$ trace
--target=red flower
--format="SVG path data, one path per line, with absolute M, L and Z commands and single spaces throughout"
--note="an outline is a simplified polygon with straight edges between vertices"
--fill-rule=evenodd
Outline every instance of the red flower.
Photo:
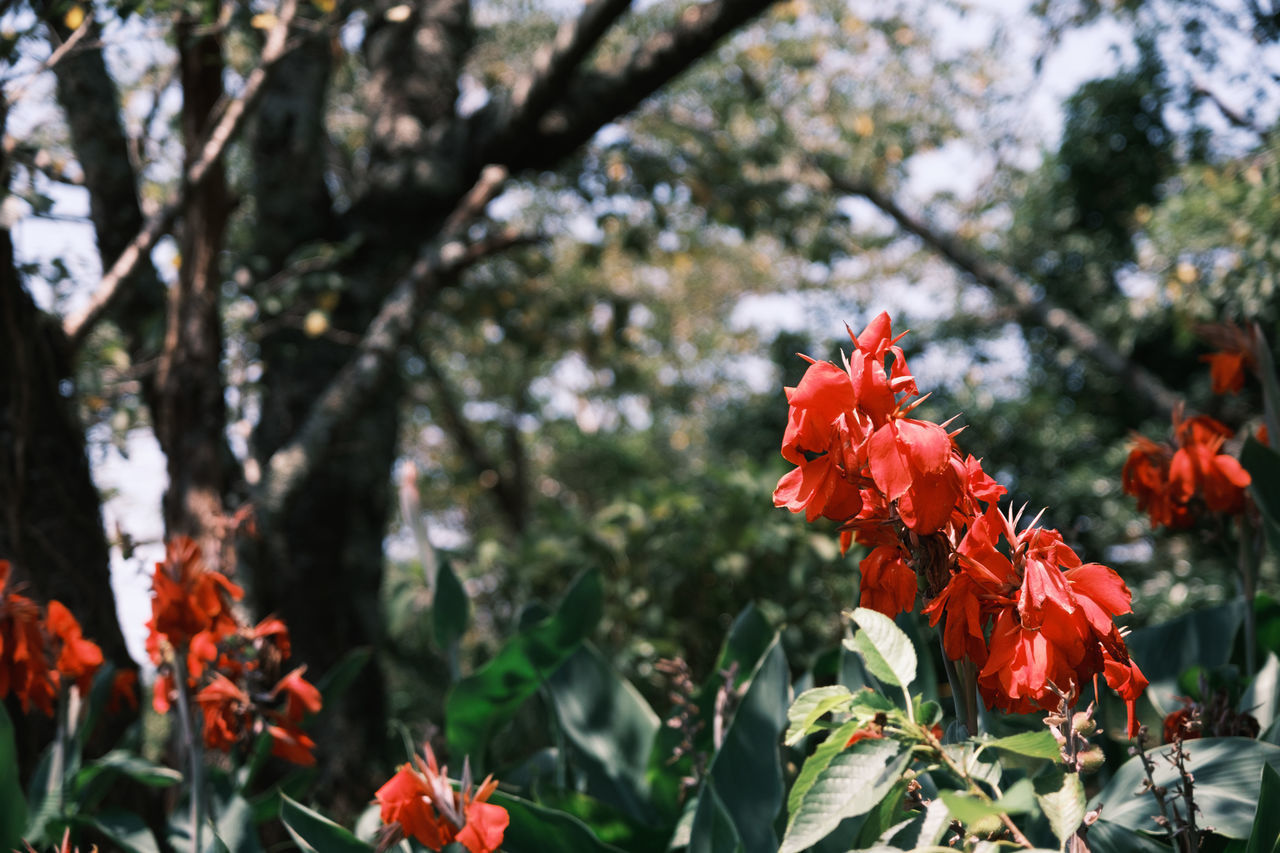
M 57 673 L 50 666 L 46 635 L 41 622 L 41 608 L 35 601 L 7 587 L 11 568 L 8 560 L 0 560 L 0 699 L 12 692 L 16 695 L 24 712 L 28 712 L 33 704 L 46 715 L 52 716 L 54 712 L 54 699 L 57 693 Z
M 154 663 L 164 662 L 166 646 L 187 657 L 188 676 L 194 684 L 200 677 L 206 664 L 216 661 L 218 641 L 236 631 L 238 627 L 230 603 L 243 597 L 243 590 L 220 573 L 206 569 L 196 542 L 189 537 L 179 536 L 167 542 L 165 562 L 157 563 L 153 581 L 152 618 L 148 623 L 147 649 Z
M 1214 353 L 1202 356 L 1200 360 L 1209 362 L 1213 394 L 1237 393 L 1243 388 L 1246 369 L 1257 370 L 1258 360 L 1254 339 L 1250 331 L 1234 324 L 1224 323 L 1202 325 L 1196 329 L 1198 334 L 1219 350 Z
M 402 836 L 411 836 L 430 849 L 438 851 L 455 840 L 473 853 L 492 853 L 500 847 L 510 817 L 504 808 L 486 802 L 498 784 L 489 776 L 476 791 L 472 790 L 469 770 L 465 766 L 460 790 L 455 791 L 448 780 L 446 769 L 438 767 L 432 750 L 427 745 L 424 759 L 415 755 L 413 765 L 403 764 L 391 779 L 378 790 L 375 796 L 380 805 L 381 818 L 384 824 L 397 828 Z
M 861 574 L 860 597 L 860 606 L 873 609 L 892 617 L 899 613 L 912 610 L 916 599 L 918 581 L 915 573 L 902 557 L 897 545 L 875 547 L 859 565 Z
M 204 722 L 204 742 L 207 747 L 226 751 L 233 747 L 248 731 L 252 718 L 252 708 L 249 696 L 232 681 L 219 673 L 215 673 L 210 683 L 197 694 L 196 701 L 202 710 Z
M 270 696 L 274 699 L 283 693 L 286 704 L 284 716 L 291 723 L 299 723 L 307 713 L 318 713 L 322 706 L 322 698 L 318 689 L 302 677 L 307 667 L 303 666 L 292 671 L 278 682 Z
M 1153 526 L 1165 525 L 1171 528 L 1190 527 L 1204 511 L 1237 514 L 1243 511 L 1246 500 L 1245 490 L 1251 482 L 1250 476 L 1235 458 L 1220 451 L 1224 442 L 1234 436 L 1231 428 L 1207 416 L 1199 416 L 1184 420 L 1175 414 L 1174 426 L 1178 450 L 1137 435 L 1123 470 L 1122 480 L 1124 491 L 1137 497 L 1139 509 L 1148 513 Z
M 50 600 L 47 606 L 46 624 L 51 634 L 61 644 L 55 665 L 61 675 L 77 683 L 82 692 L 88 690 L 94 675 L 103 662 L 103 654 L 98 645 L 84 638 L 80 624 L 65 606 L 55 600 Z
M 138 671 L 134 669 L 121 669 L 116 672 L 113 678 L 112 685 L 107 704 L 107 713 L 116 713 L 123 710 L 125 704 L 135 711 L 139 708 L 138 689 Z

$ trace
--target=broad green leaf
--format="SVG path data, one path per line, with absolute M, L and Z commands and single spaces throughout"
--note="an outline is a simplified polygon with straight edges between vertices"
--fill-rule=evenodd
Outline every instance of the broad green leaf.
M 600 618 L 603 597 L 600 576 L 595 570 L 582 574 L 570 588 L 556 613 L 518 632 L 479 670 L 455 684 L 446 698 L 446 734 L 452 756 L 470 756 L 473 766 L 482 767 L 488 742 L 497 728 L 509 720 L 518 710 L 569 658 Z
M 815 723 L 824 715 L 846 704 L 852 696 L 848 688 L 841 685 L 832 685 L 808 690 L 799 695 L 788 711 L 789 724 L 784 741 L 787 746 L 796 744 L 814 730 Z
M 744 694 L 725 731 L 723 743 L 708 765 L 707 777 L 724 811 L 729 817 L 746 853 L 776 853 L 778 844 L 773 822 L 782 806 L 784 787 L 779 742 L 786 724 L 786 713 L 789 694 L 789 670 L 779 637 L 775 634 L 770 645 L 751 675 Z
M 118 781 L 120 776 L 124 776 L 144 786 L 156 788 L 170 787 L 181 783 L 183 777 L 180 772 L 151 762 L 131 752 L 124 750 L 114 750 L 82 767 L 70 782 L 70 795 L 80 811 L 91 811 Z
M 1195 775 L 1195 801 L 1200 810 L 1199 826 L 1214 826 L 1215 832 L 1228 838 L 1248 838 L 1256 813 L 1264 767 L 1268 765 L 1280 769 L 1280 747 L 1244 738 L 1202 738 L 1186 744 L 1189 755 L 1188 770 Z M 1160 811 L 1153 795 L 1143 791 L 1144 771 L 1139 757 L 1135 756 L 1119 768 L 1107 785 L 1090 804 L 1090 810 L 1102 807 L 1105 820 L 1116 825 L 1138 830 L 1159 831 L 1154 819 Z M 1162 757 L 1172 748 L 1165 746 L 1147 750 L 1156 763 L 1154 777 L 1157 784 L 1171 789 L 1178 781 L 1177 771 Z
M 118 849 L 127 853 L 160 853 L 160 849 L 153 834 L 140 816 L 129 812 L 109 809 L 91 814 L 81 814 L 72 819 L 71 823 L 75 826 L 89 829 L 103 835 L 113 843 L 113 849 Z
M 447 651 L 455 647 L 464 633 L 468 623 L 470 602 L 462 585 L 452 567 L 450 560 L 442 556 L 439 560 L 435 597 L 432 609 L 433 633 L 436 644 L 439 649 Z
M 733 821 L 716 793 L 714 780 L 709 780 L 702 788 L 698 798 L 698 805 L 695 811 L 688 844 L 688 853 L 741 853 L 744 847 Z
M 1280 849 L 1280 773 L 1274 765 L 1264 766 L 1257 810 L 1245 853 L 1278 853 Z
M 643 823 L 651 822 L 656 818 L 648 800 L 647 764 L 660 723 L 657 715 L 634 687 L 618 675 L 597 649 L 585 642 L 556 672 L 547 684 L 557 718 L 573 750 L 575 763 L 586 772 L 587 793 Z
M 861 629 L 852 639 L 853 647 L 862 657 L 867 667 L 875 677 L 886 683 L 905 689 L 915 679 L 917 670 L 917 656 L 908 637 L 891 619 L 876 611 L 866 608 L 857 608 L 853 613 L 853 619 Z
M 890 739 L 865 739 L 832 755 L 824 756 L 822 768 L 807 785 L 790 816 L 780 853 L 795 853 L 811 846 L 833 831 L 843 819 L 866 813 L 877 805 L 898 780 L 911 758 L 897 742 Z M 828 739 L 840 737 L 843 727 Z
M 1265 661 L 1243 694 L 1239 703 L 1239 710 L 1252 714 L 1259 724 L 1262 730 L 1268 729 L 1277 718 L 1277 711 L 1280 706 L 1280 660 L 1274 652 L 1268 652 Z
M 1086 812 L 1086 797 L 1079 774 L 1067 772 L 1056 766 L 1053 771 L 1035 779 L 1036 797 L 1041 810 L 1049 821 L 1051 827 L 1059 842 L 1064 844 L 1079 828 Z
M 20 848 L 27 823 L 27 804 L 20 785 L 16 746 L 12 722 L 4 706 L 0 703 L 0 849 L 6 850 Z
M 717 694 L 725 683 L 723 673 L 733 670 L 739 674 L 735 681 L 739 685 L 748 674 L 754 671 L 770 648 L 776 633 L 756 604 L 749 604 L 737 616 L 729 629 L 713 670 L 708 674 L 694 695 L 698 719 L 705 721 L 713 719 Z M 649 759 L 647 774 L 651 789 L 650 802 L 668 824 L 687 813 L 692 821 L 692 813 L 683 808 L 683 777 L 692 771 L 688 758 L 675 762 L 669 760 L 684 734 L 669 726 L 661 726 Z M 712 726 L 704 724 L 695 737 L 695 749 L 708 755 L 712 750 Z
M 1280 455 L 1277 451 L 1258 442 L 1254 437 L 1250 436 L 1246 440 L 1241 452 L 1240 461 L 1243 467 L 1250 473 L 1252 480 L 1250 489 L 1257 505 L 1262 512 L 1268 537 L 1275 552 L 1280 543 L 1277 539 L 1277 533 L 1280 533 Z
M 1088 828 L 1087 840 L 1091 849 L 1108 853 L 1172 853 L 1172 848 L 1166 843 L 1162 843 L 1166 836 L 1154 837 L 1112 823 L 1103 818 L 1094 823 Z
M 286 795 L 281 795 L 279 818 L 294 840 L 303 850 L 319 853 L 368 853 L 370 846 L 359 840 L 349 831 L 323 815 L 297 802 Z
M 616 848 L 599 840 L 588 826 L 576 817 L 523 799 L 498 792 L 493 795 L 489 802 L 507 809 L 510 820 L 501 848 L 504 853 L 549 853 L 621 853 Z
M 1128 650 L 1150 682 L 1144 701 L 1154 705 L 1155 714 L 1162 716 L 1182 706 L 1178 697 L 1184 695 L 1177 683 L 1179 676 L 1193 666 L 1212 668 L 1229 662 L 1235 638 L 1243 619 L 1243 603 L 1237 600 L 1225 604 L 1193 611 L 1166 622 L 1133 631 L 1126 639 Z M 1105 727 L 1121 732 L 1123 725 L 1108 719 Z M 1123 704 L 1115 699 L 1111 704 L 1118 706 L 1123 721 Z
M 1061 754 L 1061 749 L 1051 733 L 1045 729 L 1039 731 L 1022 733 L 986 741 L 979 742 L 980 748 L 992 748 L 1030 757 L 1057 760 Z
M 237 793 L 221 799 L 215 811 L 216 821 L 212 833 L 206 832 L 205 837 L 211 836 L 221 843 L 228 853 L 261 853 L 262 849 L 253 817 L 253 806 L 243 797 Z M 328 849 L 321 852 L 328 853 Z

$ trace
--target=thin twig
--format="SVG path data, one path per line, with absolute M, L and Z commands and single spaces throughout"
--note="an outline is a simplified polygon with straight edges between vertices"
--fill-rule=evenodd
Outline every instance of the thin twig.
M 27 80 L 12 94 L 4 98 L 10 108 L 24 97 L 30 87 L 38 76 L 52 69 L 82 40 L 92 27 L 94 22 L 91 12 L 87 12 L 83 21 L 62 44 L 55 48 L 40 66 L 29 75 Z
M 199 154 L 187 169 L 175 196 L 147 219 L 142 228 L 104 275 L 86 305 L 66 319 L 63 327 L 73 349 L 78 347 L 120 292 L 120 286 L 174 223 L 194 191 L 207 179 L 259 99 L 271 70 L 296 43 L 288 40 L 289 27 L 297 12 L 298 0 L 281 0 L 280 9 L 275 23 L 268 34 L 260 62 L 248 75 L 239 96 L 228 101 L 200 147 Z

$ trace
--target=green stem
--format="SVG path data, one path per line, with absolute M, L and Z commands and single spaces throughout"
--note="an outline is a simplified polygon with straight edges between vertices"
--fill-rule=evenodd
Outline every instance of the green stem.
M 977 734 L 976 721 L 976 707 L 972 699 L 972 687 L 967 687 L 967 679 L 963 678 L 957 670 L 955 663 L 947 654 L 944 641 L 945 622 L 946 616 L 944 615 L 938 627 L 937 633 L 941 655 L 948 682 L 951 688 L 954 711 L 956 718 L 966 728 L 965 737 L 971 737 Z
M 202 746 L 199 735 L 194 731 L 192 709 L 188 691 L 186 663 L 181 652 L 176 652 L 174 658 L 175 683 L 182 734 L 186 744 L 190 768 L 190 816 L 192 827 L 192 853 L 202 853 L 203 810 L 203 763 Z
M 1238 526 L 1238 568 L 1244 605 L 1245 653 L 1246 678 L 1252 678 L 1256 671 L 1256 617 L 1254 605 L 1256 590 L 1257 559 L 1251 546 L 1251 538 L 1246 519 L 1241 514 Z

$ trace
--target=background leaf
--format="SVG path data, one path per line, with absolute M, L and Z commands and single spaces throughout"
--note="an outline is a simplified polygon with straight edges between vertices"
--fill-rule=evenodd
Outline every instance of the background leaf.
M 0 703 L 0 848 L 11 849 L 20 847 L 27 821 L 27 806 L 20 783 L 16 747 L 12 722 L 4 706 Z
M 280 819 L 294 840 L 302 849 L 322 853 L 368 853 L 370 846 L 358 840 L 351 832 L 319 813 L 282 794 L 279 813 Z
M 585 643 L 556 672 L 547 684 L 558 720 L 574 752 L 575 762 L 586 771 L 588 793 L 643 823 L 655 820 L 655 811 L 649 804 L 646 774 L 649 758 L 660 723 L 658 716 L 634 687 L 620 677 L 593 645 Z
M 603 596 L 599 572 L 592 570 L 581 575 L 569 589 L 556 613 L 518 632 L 478 671 L 454 685 L 446 700 L 446 735 L 451 753 L 456 756 L 470 756 L 473 766 L 478 770 L 483 767 L 485 749 L 494 731 L 511 717 L 572 654 L 600 618 Z
M 1202 813 L 1197 822 L 1201 826 L 1212 826 L 1218 834 L 1231 838 L 1248 838 L 1255 818 L 1264 766 L 1280 767 L 1280 747 L 1244 738 L 1201 738 L 1187 744 L 1190 757 L 1187 768 L 1195 777 L 1195 800 Z M 1123 765 L 1090 804 L 1090 809 L 1102 808 L 1102 821 L 1135 830 L 1159 831 L 1154 819 L 1160 812 L 1152 794 L 1141 791 L 1145 777 L 1141 760 L 1136 756 Z M 1161 756 L 1171 749 L 1166 746 L 1147 750 L 1156 763 L 1155 784 L 1171 787 L 1178 781 L 1177 771 Z

